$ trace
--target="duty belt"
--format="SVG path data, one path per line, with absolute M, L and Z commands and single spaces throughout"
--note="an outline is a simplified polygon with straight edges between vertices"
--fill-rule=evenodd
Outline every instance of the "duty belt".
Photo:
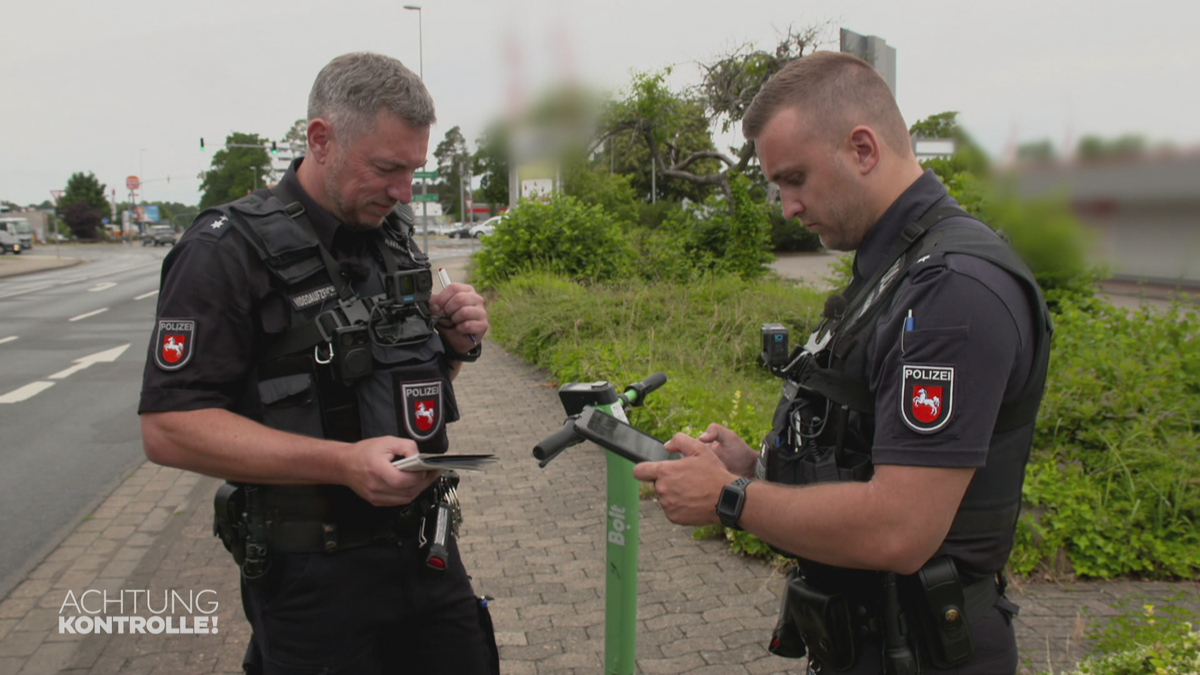
M 267 516 L 267 544 L 278 553 L 325 553 L 378 543 L 394 543 L 417 538 L 424 513 L 436 503 L 434 488 L 429 488 L 410 504 L 396 507 L 373 507 L 346 488 L 335 486 L 263 486 L 264 509 Z

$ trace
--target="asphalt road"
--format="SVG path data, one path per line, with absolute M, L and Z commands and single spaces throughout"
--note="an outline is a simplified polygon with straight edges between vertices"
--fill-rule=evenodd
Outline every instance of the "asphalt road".
M 0 279 L 0 512 L 4 528 L 4 545 L 0 547 L 0 598 L 59 542 L 68 531 L 143 460 L 136 411 L 142 369 L 153 321 L 161 260 L 168 249 L 100 245 L 71 247 L 70 255 L 87 261 L 77 266 Z

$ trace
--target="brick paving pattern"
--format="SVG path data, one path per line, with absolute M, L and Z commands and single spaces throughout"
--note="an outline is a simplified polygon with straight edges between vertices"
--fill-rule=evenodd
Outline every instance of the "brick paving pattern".
M 249 630 L 241 612 L 236 567 L 211 532 L 211 498 L 219 481 L 146 463 L 135 472 L 0 604 L 0 675 L 67 673 L 73 675 L 238 673 Z M 548 377 L 487 341 L 483 357 L 455 382 L 464 419 L 450 427 L 455 451 L 494 451 L 502 460 L 483 474 L 465 474 L 460 492 L 467 521 L 459 544 L 478 592 L 490 596 L 504 674 L 601 673 L 603 662 L 605 464 L 601 450 L 587 444 L 567 450 L 543 470 L 529 454 L 535 442 L 558 429 L 564 414 Z M 637 665 L 644 674 L 763 674 L 803 672 L 803 663 L 771 657 L 763 647 L 776 618 L 782 578 L 760 563 L 732 556 L 721 542 L 692 540 L 691 529 L 670 525 L 652 500 L 642 502 Z M 1082 638 L 1088 621 L 1113 614 L 1116 601 L 1188 594 L 1192 608 L 1200 608 L 1198 585 L 1096 582 L 1068 584 L 1026 583 L 1011 594 L 1023 608 L 1016 624 L 1026 672 L 1065 670 L 1085 654 Z M 207 599 L 217 601 L 215 634 L 61 635 L 59 614 L 68 592 L 107 591 L 112 599 L 124 590 L 148 590 L 154 606 L 169 589 L 185 595 L 210 589 Z M 152 617 L 143 605 L 136 614 Z

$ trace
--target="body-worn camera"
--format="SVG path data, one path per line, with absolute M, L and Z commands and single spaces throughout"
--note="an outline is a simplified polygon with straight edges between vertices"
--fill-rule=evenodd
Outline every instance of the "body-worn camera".
M 427 269 L 397 271 L 384 275 L 385 295 L 375 303 L 370 324 L 376 343 L 388 346 L 399 346 L 421 343 L 432 334 L 432 319 L 429 309 L 432 287 L 432 273 Z
M 433 332 L 428 302 L 431 298 L 432 276 L 428 269 L 400 271 L 383 275 L 385 292 L 376 296 L 339 301 L 338 306 L 324 312 L 317 317 L 317 326 L 330 351 L 323 363 L 330 363 L 337 378 L 347 382 L 369 375 L 373 370 L 372 343 L 387 346 L 401 346 L 418 344 L 426 340 Z
M 373 358 L 371 354 L 371 343 L 368 326 L 372 313 L 368 306 L 371 301 L 358 298 L 347 301 L 340 301 L 338 307 L 323 312 L 317 319 L 317 326 L 328 345 L 329 352 L 326 363 L 331 363 L 335 377 L 345 381 L 350 381 L 370 374 L 373 369 Z
M 781 368 L 788 363 L 789 349 L 789 339 L 788 329 L 780 323 L 764 323 L 761 327 L 762 348 L 761 357 L 765 366 L 774 369 Z

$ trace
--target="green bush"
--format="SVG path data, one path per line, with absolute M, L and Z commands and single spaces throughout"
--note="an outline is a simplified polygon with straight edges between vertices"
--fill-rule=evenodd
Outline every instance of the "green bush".
M 749 179 L 739 174 L 731 174 L 730 179 L 732 209 L 723 196 L 712 196 L 702 205 L 694 205 L 671 214 L 664 228 L 676 234 L 681 240 L 685 256 L 679 261 L 701 272 L 731 273 L 747 279 L 764 274 L 773 257 L 769 252 L 769 214 L 773 207 L 755 202 L 751 197 Z
M 593 282 L 610 280 L 631 273 L 633 262 L 633 252 L 616 219 L 600 206 L 585 204 L 573 197 L 557 194 L 546 202 L 524 200 L 497 224 L 494 234 L 483 238 L 484 246 L 473 257 L 476 264 L 473 279 L 479 287 L 489 288 L 512 276 L 528 270 L 542 270 L 574 279 Z
M 819 236 L 805 227 L 799 219 L 785 219 L 781 211 L 777 208 L 772 208 L 768 215 L 770 223 L 770 238 L 772 250 L 778 252 L 814 252 L 821 249 Z
M 1016 545 L 1009 565 L 1023 575 L 1048 566 L 1062 549 L 1077 575 L 1105 578 L 1130 574 L 1151 578 L 1195 577 L 1200 570 L 1200 467 L 1194 458 L 1200 444 L 1200 324 L 1194 311 L 1186 312 L 1177 306 L 1163 313 L 1148 308 L 1131 313 L 1091 298 L 1065 301 L 1056 317 L 1056 330 L 1049 373 L 1024 490 L 1027 507 L 1018 525 Z

